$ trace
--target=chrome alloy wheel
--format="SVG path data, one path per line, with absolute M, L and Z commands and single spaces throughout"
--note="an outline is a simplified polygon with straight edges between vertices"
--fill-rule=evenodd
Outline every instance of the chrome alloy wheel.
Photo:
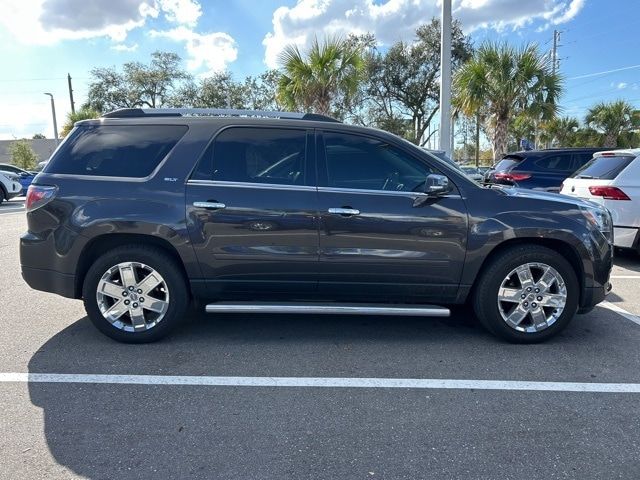
M 169 306 L 169 291 L 166 283 L 162 276 L 154 269 L 144 264 L 137 262 L 123 262 L 112 267 L 104 273 L 98 283 L 96 295 L 97 303 L 101 313 L 114 327 L 127 332 L 134 332 L 148 330 L 154 327 L 164 318 Z
M 498 293 L 498 309 L 503 320 L 512 328 L 518 331 L 529 333 L 542 331 L 551 326 L 561 315 L 565 307 L 567 299 L 567 291 L 565 283 L 559 272 L 552 267 L 543 263 L 527 263 L 512 270 L 501 283 Z

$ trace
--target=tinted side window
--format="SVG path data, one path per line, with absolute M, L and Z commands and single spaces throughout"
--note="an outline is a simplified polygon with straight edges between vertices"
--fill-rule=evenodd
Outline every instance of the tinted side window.
M 379 140 L 362 136 L 325 132 L 324 137 L 327 187 L 374 190 L 418 191 L 425 182 L 426 176 L 431 173 L 439 173 L 427 165 L 420 162 L 401 151 Z
M 590 161 L 593 157 L 593 154 L 589 153 L 576 153 L 572 156 L 574 157 L 573 168 L 574 171 L 580 168 Z
M 263 183 L 293 185 L 305 185 L 307 180 L 305 175 L 306 155 L 306 130 L 234 127 L 225 130 L 219 134 L 205 152 L 192 178 L 202 180 L 230 181 L 248 183 Z
M 535 160 L 534 164 L 538 169 L 542 170 L 546 170 L 556 172 L 572 172 L 572 154 L 554 154 Z
M 44 169 L 45 173 L 124 177 L 144 177 L 149 176 L 187 131 L 187 126 L 165 125 L 132 125 L 124 126 L 92 125 L 76 128 L 71 135 L 64 143 Z

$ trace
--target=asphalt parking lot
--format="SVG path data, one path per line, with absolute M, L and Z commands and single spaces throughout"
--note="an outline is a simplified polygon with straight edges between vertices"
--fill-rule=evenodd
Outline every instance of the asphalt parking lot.
M 640 257 L 628 254 L 618 256 L 613 276 L 614 289 L 605 305 L 577 318 L 561 335 L 542 345 L 517 346 L 503 343 L 483 331 L 468 311 L 461 309 L 450 318 L 244 315 L 207 316 L 193 312 L 179 331 L 161 343 L 137 346 L 118 344 L 99 334 L 89 323 L 80 302 L 30 290 L 20 277 L 17 238 L 26 226 L 19 199 L 0 205 L 0 400 L 0 478 L 87 478 L 354 479 L 497 478 L 640 478 Z

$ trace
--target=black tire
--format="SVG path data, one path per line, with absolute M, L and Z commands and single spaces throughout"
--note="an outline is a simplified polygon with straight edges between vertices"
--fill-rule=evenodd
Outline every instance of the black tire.
M 543 341 L 555 335 L 567 326 L 575 315 L 578 308 L 580 291 L 577 276 L 572 266 L 566 261 L 562 255 L 548 248 L 535 245 L 522 245 L 510 248 L 500 253 L 485 266 L 475 284 L 472 299 L 473 308 L 482 325 L 488 330 L 501 338 L 513 343 L 535 343 Z M 511 271 L 522 265 L 536 262 L 543 263 L 554 268 L 561 276 L 566 287 L 566 303 L 564 309 L 558 318 L 551 325 L 544 329 L 536 332 L 525 332 L 517 330 L 509 325 L 502 317 L 498 305 L 498 292 L 503 281 Z
M 128 245 L 115 248 L 99 257 L 90 267 L 84 279 L 82 293 L 85 308 L 90 319 L 97 329 L 109 337 L 117 341 L 127 343 L 145 343 L 157 341 L 165 336 L 179 324 L 183 317 L 189 304 L 189 293 L 186 280 L 180 267 L 173 258 L 161 249 L 151 246 L 142 246 Z M 116 327 L 101 313 L 97 298 L 97 290 L 101 277 L 111 268 L 123 262 L 138 262 L 150 267 L 161 275 L 165 282 L 170 295 L 168 308 L 162 319 L 154 327 L 141 331 L 125 331 Z

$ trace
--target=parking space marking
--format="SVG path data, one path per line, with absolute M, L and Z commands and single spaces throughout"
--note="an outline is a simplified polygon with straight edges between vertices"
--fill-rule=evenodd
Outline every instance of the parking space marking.
M 314 377 L 244 377 L 222 376 L 169 376 L 145 375 L 74 374 L 34 373 L 0 373 L 0 383 L 68 383 L 138 385 L 253 387 L 322 388 L 363 388 L 386 389 L 392 388 L 413 389 L 491 390 L 602 393 L 640 393 L 640 383 L 602 383 L 483 380 L 431 379 Z
M 640 317 L 622 308 L 617 305 L 607 301 L 604 301 L 599 305 L 610 310 L 624 317 L 638 325 L 640 325 Z
M 640 279 L 640 275 L 611 275 L 610 278 L 613 279 Z

